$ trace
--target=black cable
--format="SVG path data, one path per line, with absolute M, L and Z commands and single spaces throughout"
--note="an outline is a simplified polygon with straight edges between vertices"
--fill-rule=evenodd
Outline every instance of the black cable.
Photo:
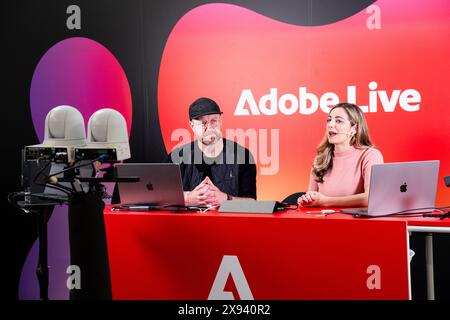
M 68 194 L 72 194 L 74 191 L 74 190 L 71 189 L 58 183 L 52 183 L 48 182 L 44 183 L 34 182 L 38 185 L 46 187 L 52 187 L 59 190 L 67 193 Z M 76 191 L 75 189 L 75 193 Z
M 52 162 L 50 161 L 48 161 L 44 167 L 36 174 L 33 180 L 33 183 L 40 186 L 49 187 L 56 190 L 63 192 L 67 195 L 69 196 L 74 192 L 71 189 L 61 185 L 54 185 L 47 183 L 42 183 L 37 181 L 39 176 L 45 171 Z M 30 196 L 32 195 L 30 192 Z
M 92 177 L 96 177 L 96 173 L 97 169 L 94 164 L 94 162 L 91 162 L 91 165 L 93 170 L 91 176 Z
M 12 204 L 11 205 L 23 211 L 24 209 L 19 206 L 15 200 L 18 196 L 22 195 L 23 197 L 26 193 L 23 191 L 19 192 L 13 192 L 9 194 L 8 195 L 8 202 Z
M 445 213 L 440 217 L 439 216 L 440 220 L 442 220 L 446 218 L 450 217 L 450 210 Z
M 296 204 L 291 205 L 293 204 L 281 203 L 277 203 L 276 206 L 276 210 L 279 211 L 296 210 L 297 210 L 299 206 L 300 205 Z
M 77 166 L 73 166 L 64 169 L 59 172 L 52 174 L 46 177 L 49 178 L 53 176 L 56 176 L 65 172 L 76 169 L 87 166 L 92 166 L 95 172 L 95 168 L 94 163 L 97 161 L 99 161 L 100 157 L 97 158 L 93 160 L 88 163 L 82 164 Z
M 48 161 L 46 165 L 36 174 L 33 180 L 34 181 L 32 182 L 37 184 L 37 182 L 36 182 L 38 177 L 45 171 L 52 162 L 50 161 Z
M 73 191 L 69 188 L 63 186 L 50 184 L 45 184 L 45 186 L 63 192 L 69 196 L 71 196 L 73 193 Z
M 27 194 L 23 191 L 19 191 L 21 192 L 13 192 L 8 194 L 7 198 L 9 203 L 13 204 L 11 205 L 17 205 L 14 203 L 14 199 L 18 196 L 20 195 L 24 195 Z
M 36 213 L 37 211 L 31 207 L 21 207 L 15 199 L 20 196 L 27 196 L 40 198 L 49 199 L 55 202 L 57 202 L 61 205 L 65 202 L 69 201 L 65 199 L 56 199 L 52 197 L 45 197 L 45 194 L 32 194 L 34 193 L 27 194 L 27 192 L 21 191 L 19 192 L 13 192 L 9 194 L 8 193 L 7 199 L 8 197 L 8 201 L 12 206 L 17 208 L 26 213 L 27 213 L 31 212 Z
M 33 182 L 39 185 L 44 186 L 51 186 L 58 190 L 62 191 L 69 195 L 75 192 L 76 193 L 78 192 L 74 186 L 72 181 L 71 184 L 73 189 L 71 189 L 60 184 L 49 184 L 49 181 L 45 184 L 39 183 L 36 182 L 38 176 L 41 175 L 51 162 L 49 162 L 35 177 L 34 181 Z M 52 177 L 55 176 L 59 175 L 68 171 L 76 169 L 87 166 L 92 166 L 93 170 L 94 173 L 96 170 L 94 163 L 97 161 L 99 161 L 100 157 L 99 157 L 87 163 L 76 166 L 74 166 L 76 163 L 82 161 L 80 160 L 76 160 L 71 167 L 66 168 L 56 173 L 46 176 L 47 180 Z M 66 193 L 69 192 L 71 193 Z
M 69 195 L 74 191 L 69 188 L 59 184 L 58 185 L 54 184 L 55 185 L 50 185 L 48 182 L 44 183 L 37 182 L 38 177 L 45 171 L 52 162 L 50 160 L 36 175 L 33 180 L 33 184 L 34 183 L 41 186 L 49 186 L 49 187 L 53 186 L 55 187 L 54 189 L 64 192 Z M 47 176 L 47 181 L 50 176 L 53 176 L 58 174 L 53 174 L 49 176 Z M 74 162 L 75 164 L 78 160 Z M 74 187 L 73 189 L 76 191 L 76 190 Z
M 442 209 L 446 209 L 450 208 L 450 206 L 445 206 L 443 207 L 428 207 L 405 210 L 404 210 L 392 213 L 382 215 L 372 216 L 365 214 L 351 213 L 339 211 L 339 213 L 349 214 L 355 217 L 370 218 L 377 218 L 393 216 L 406 216 L 411 215 L 409 216 L 423 215 L 423 212 L 419 212 L 415 213 L 410 211 L 427 210 L 437 210 L 442 212 Z
M 36 175 L 33 181 L 35 184 L 37 179 L 42 173 L 43 173 L 52 162 L 51 160 L 47 158 L 43 158 L 43 160 L 47 160 L 48 162 L 43 169 L 40 170 Z M 52 176 L 55 175 L 57 175 L 63 172 L 64 170 L 59 173 L 53 174 L 49 176 L 47 176 L 47 179 Z M 76 164 L 76 163 L 82 161 L 79 159 L 73 162 L 72 166 Z M 70 169 L 75 169 L 71 167 L 67 169 L 69 170 Z M 40 159 L 37 161 L 41 160 L 42 162 L 42 159 Z

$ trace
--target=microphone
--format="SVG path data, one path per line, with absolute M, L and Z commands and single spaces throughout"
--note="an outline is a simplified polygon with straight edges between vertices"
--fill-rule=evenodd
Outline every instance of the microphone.
M 350 137 L 353 135 L 350 133 L 335 133 L 336 135 L 341 134 L 348 136 L 346 137 Z

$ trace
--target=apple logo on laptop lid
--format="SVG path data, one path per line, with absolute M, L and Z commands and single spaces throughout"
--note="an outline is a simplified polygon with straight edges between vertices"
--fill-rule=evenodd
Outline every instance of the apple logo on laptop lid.
M 407 186 L 406 182 L 400 186 L 400 191 L 402 192 L 406 192 L 407 190 Z

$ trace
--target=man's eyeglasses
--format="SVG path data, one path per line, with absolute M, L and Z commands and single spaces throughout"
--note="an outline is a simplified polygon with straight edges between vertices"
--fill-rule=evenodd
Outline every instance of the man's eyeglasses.
M 220 124 L 221 120 L 222 119 L 213 119 L 209 121 L 201 121 L 203 122 L 197 121 L 192 121 L 193 125 L 201 126 L 203 129 L 206 128 L 209 124 L 209 127 L 214 128 L 218 126 Z

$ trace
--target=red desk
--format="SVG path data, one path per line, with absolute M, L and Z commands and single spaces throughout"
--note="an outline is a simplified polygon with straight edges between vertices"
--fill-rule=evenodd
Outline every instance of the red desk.
M 304 213 L 300 210 L 274 214 L 222 214 L 217 212 L 197 213 L 139 212 L 112 212 L 108 206 L 105 211 L 105 220 L 113 295 L 115 299 L 247 299 L 409 299 L 411 295 L 408 257 L 409 241 L 408 233 L 419 227 L 418 231 L 450 230 L 450 219 L 441 221 L 435 218 L 387 218 L 363 219 L 341 214 L 324 215 Z

